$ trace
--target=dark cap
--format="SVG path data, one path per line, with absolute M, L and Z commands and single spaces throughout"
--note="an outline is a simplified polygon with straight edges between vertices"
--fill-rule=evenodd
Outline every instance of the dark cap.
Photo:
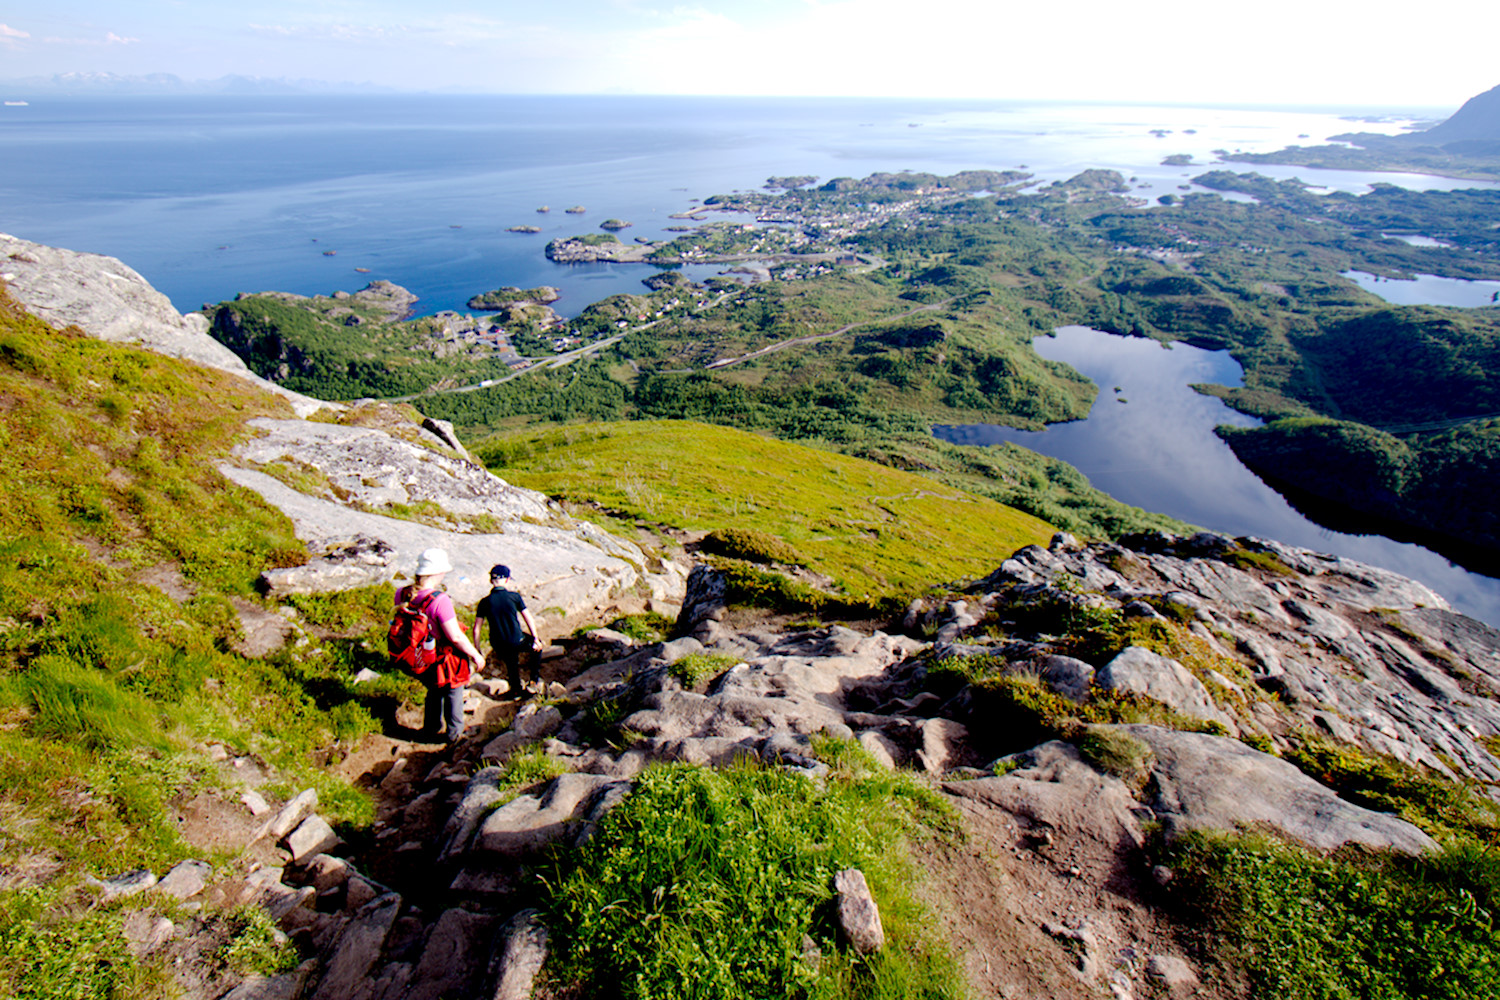
M 508 566 L 501 564 L 494 565 L 490 572 L 490 579 L 509 579 L 511 576 L 511 571 Z

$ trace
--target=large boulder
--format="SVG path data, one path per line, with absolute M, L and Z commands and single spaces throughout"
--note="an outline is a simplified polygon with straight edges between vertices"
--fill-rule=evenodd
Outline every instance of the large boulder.
M 1125 725 L 1118 728 L 1148 745 L 1153 752 L 1149 804 L 1171 837 L 1193 829 L 1230 830 L 1263 826 L 1319 849 L 1332 849 L 1348 842 L 1416 854 L 1436 848 L 1433 840 L 1415 826 L 1390 814 L 1380 813 L 1349 803 L 1287 762 L 1229 738 L 1142 725 Z

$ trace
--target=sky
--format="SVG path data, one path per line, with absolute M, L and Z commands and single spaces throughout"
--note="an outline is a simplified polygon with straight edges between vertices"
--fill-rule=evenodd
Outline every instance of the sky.
M 236 75 L 363 84 L 413 91 L 958 97 L 1450 109 L 1500 82 L 1493 54 L 1500 6 L 1464 0 L 1401 1 L 1261 0 L 1254 4 L 1133 4 L 1112 0 L 709 0 L 657 5 L 643 0 L 423 0 L 419 3 L 371 0 L 0 0 L 0 80 L 68 73 L 173 74 L 190 81 Z

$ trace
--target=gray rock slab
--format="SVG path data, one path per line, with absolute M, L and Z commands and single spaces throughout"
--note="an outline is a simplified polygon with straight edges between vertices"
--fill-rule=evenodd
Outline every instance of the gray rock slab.
M 316 790 L 309 788 L 301 791 L 281 807 L 277 812 L 264 826 L 262 835 L 277 841 L 283 838 L 299 825 L 304 818 L 317 806 L 318 798 Z
M 476 835 L 471 849 L 473 853 L 511 859 L 528 858 L 550 843 L 576 838 L 582 831 L 582 824 L 590 820 L 595 801 L 610 789 L 628 786 L 628 782 L 600 775 L 569 773 L 560 776 L 536 791 L 521 795 L 489 813 L 484 819 Z
M 532 608 L 557 607 L 568 613 L 590 611 L 609 603 L 614 595 L 633 586 L 641 574 L 636 567 L 645 561 L 637 549 L 617 556 L 608 553 L 629 544 L 613 541 L 584 525 L 568 529 L 517 521 L 506 522 L 504 534 L 462 533 L 352 509 L 341 504 L 303 494 L 262 473 L 225 464 L 219 470 L 232 481 L 256 492 L 291 519 L 296 535 L 314 551 L 329 550 L 356 536 L 380 539 L 392 552 L 390 563 L 383 567 L 355 565 L 339 568 L 322 589 L 335 590 L 387 581 L 411 572 L 419 553 L 429 548 L 445 548 L 455 566 L 444 587 L 459 605 L 472 606 L 488 593 L 488 571 L 493 564 L 503 561 L 515 568 L 515 582 Z
M 303 993 L 305 986 L 315 967 L 314 960 L 309 960 L 291 972 L 271 977 L 254 975 L 247 978 L 224 995 L 219 1000 L 297 1000 Z
M 1219 709 L 1203 683 L 1178 662 L 1141 647 L 1132 646 L 1124 650 L 1097 672 L 1095 681 L 1101 688 L 1131 692 L 1151 698 L 1194 718 L 1219 722 L 1232 732 L 1237 731 L 1231 716 Z
M 340 844 L 341 840 L 326 821 L 321 816 L 314 814 L 304 819 L 293 832 L 285 838 L 285 845 L 290 852 L 294 863 L 299 863 L 312 856 L 328 852 Z
M 301 878 L 316 889 L 319 893 L 342 886 L 357 872 L 349 862 L 344 859 L 326 854 L 317 854 L 308 858 L 301 872 Z
M 492 1000 L 532 1000 L 534 982 L 549 954 L 549 936 L 537 910 L 524 910 L 517 914 L 502 931 L 501 942 L 492 959 L 492 977 L 495 983 Z
M 1230 738 L 1170 730 L 1149 725 L 1126 725 L 1118 728 L 1145 742 L 1153 750 L 1152 783 L 1155 793 L 1150 803 L 1170 837 L 1189 829 L 1232 830 L 1263 825 L 1316 848 L 1331 849 L 1349 842 L 1414 854 L 1436 848 L 1433 840 L 1415 826 L 1390 814 L 1375 812 L 1349 803 L 1290 764 Z
M 147 910 L 134 910 L 127 914 L 122 925 L 122 933 L 132 954 L 138 957 L 149 954 L 159 948 L 174 937 L 176 927 L 170 919 Z
M 101 892 L 102 900 L 106 902 L 135 895 L 153 887 L 157 882 L 157 876 L 149 870 L 141 869 L 105 879 L 99 879 L 92 876 L 85 876 L 86 882 Z
M 1041 662 L 1041 678 L 1055 692 L 1076 702 L 1083 702 L 1087 697 L 1095 675 L 1094 667 L 1083 661 L 1070 657 L 1054 654 L 1044 656 Z
M 439 842 L 437 860 L 441 863 L 453 860 L 467 848 L 481 822 L 505 794 L 499 785 L 505 775 L 500 767 L 486 767 L 477 772 L 470 780 L 459 803 L 447 820 Z
M 921 725 L 922 747 L 918 754 L 924 768 L 931 774 L 941 774 L 952 768 L 965 764 L 969 759 L 970 734 L 965 725 L 949 719 L 933 718 L 924 721 Z
M 499 925 L 499 918 L 461 909 L 449 909 L 444 911 L 430 933 L 411 977 L 404 1000 L 443 1000 L 448 997 L 471 997 L 480 995 L 480 988 L 487 976 L 492 943 Z
M 943 783 L 942 790 L 948 795 L 987 806 L 1019 821 L 1024 828 L 1053 831 L 1059 839 L 1086 840 L 1102 845 L 1105 851 L 1116 853 L 1141 847 L 1146 841 L 1135 811 L 1138 804 L 1121 780 L 1102 774 L 1083 761 L 1073 745 L 1054 740 L 1010 758 L 1018 766 L 1006 775 Z
M 402 909 L 402 898 L 389 893 L 372 901 L 355 913 L 338 938 L 326 965 L 326 970 L 312 995 L 312 1000 L 346 1000 L 366 980 L 379 960 L 386 940 Z
M 555 705 L 544 705 L 532 703 L 524 706 L 517 712 L 512 724 L 511 731 L 520 738 L 526 740 L 538 740 L 556 733 L 562 726 L 562 716 L 560 711 Z
M 203 891 L 212 875 L 212 866 L 206 862 L 194 859 L 181 861 L 167 872 L 154 887 L 154 891 L 166 894 L 178 899 L 186 899 Z

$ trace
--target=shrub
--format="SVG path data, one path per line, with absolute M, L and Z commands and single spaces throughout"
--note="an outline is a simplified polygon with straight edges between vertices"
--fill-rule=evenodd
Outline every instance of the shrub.
M 79 917 L 50 889 L 30 888 L 0 892 L 0 993 L 15 1000 L 52 1000 L 96 997 L 123 1000 L 142 1000 L 167 995 L 168 982 L 160 970 L 142 965 L 131 953 L 121 929 L 122 919 L 119 910 L 92 910 Z
M 662 641 L 671 630 L 674 624 L 673 619 L 654 612 L 649 612 L 614 619 L 607 627 L 627 636 L 638 642 L 649 643 Z
M 708 553 L 760 564 L 771 564 L 776 563 L 801 566 L 806 564 L 795 548 L 779 537 L 757 530 L 733 528 L 722 528 L 713 531 L 702 540 L 702 549 Z
M 1103 726 L 1088 726 L 1078 740 L 1077 747 L 1083 759 L 1100 771 L 1118 778 L 1134 788 L 1145 784 L 1153 754 L 1148 744 L 1120 730 Z
M 685 687 L 693 688 L 702 682 L 717 676 L 732 668 L 741 661 L 738 657 L 725 654 L 689 653 L 667 666 L 669 674 L 681 682 Z
M 275 921 L 264 908 L 256 905 L 245 905 L 232 909 L 224 916 L 230 935 L 219 954 L 220 960 L 238 976 L 271 976 L 290 971 L 298 965 L 300 958 L 296 946 L 279 932 Z
M 1298 741 L 1283 757 L 1305 773 L 1338 792 L 1341 797 L 1377 811 L 1393 812 L 1436 836 L 1462 834 L 1500 848 L 1500 806 L 1457 782 L 1437 777 L 1391 757 L 1372 754 L 1351 745 L 1310 738 Z

